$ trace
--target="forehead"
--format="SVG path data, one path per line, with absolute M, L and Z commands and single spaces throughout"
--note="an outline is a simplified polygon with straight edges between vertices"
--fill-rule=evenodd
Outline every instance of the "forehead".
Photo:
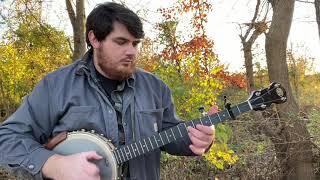
M 128 30 L 126 26 L 118 22 L 114 22 L 113 27 L 113 31 L 107 36 L 112 39 L 117 38 L 123 38 L 134 41 L 139 40 L 139 39 L 134 37 Z

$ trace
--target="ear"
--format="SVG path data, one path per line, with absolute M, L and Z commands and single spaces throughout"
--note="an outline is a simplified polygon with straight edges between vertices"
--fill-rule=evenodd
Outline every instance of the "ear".
M 88 38 L 90 42 L 90 43 L 94 49 L 99 48 L 100 47 L 100 43 L 96 38 L 92 30 L 91 31 L 90 30 L 88 34 Z

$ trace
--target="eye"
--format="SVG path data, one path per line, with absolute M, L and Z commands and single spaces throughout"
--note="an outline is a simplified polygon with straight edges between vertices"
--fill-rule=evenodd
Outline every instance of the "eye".
M 123 45 L 128 41 L 123 39 L 122 39 L 118 39 L 114 41 L 119 45 Z
M 135 41 L 132 43 L 133 47 L 137 47 L 140 43 L 140 41 Z

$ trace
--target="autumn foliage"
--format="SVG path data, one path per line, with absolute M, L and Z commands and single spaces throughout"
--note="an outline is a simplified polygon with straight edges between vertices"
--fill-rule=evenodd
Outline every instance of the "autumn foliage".
M 207 21 L 207 13 L 212 10 L 212 5 L 207 1 L 189 0 L 191 1 L 179 1 L 173 7 L 158 9 L 164 20 L 156 26 L 159 31 L 158 42 L 153 42 L 149 39 L 143 44 L 140 65 L 144 68 L 158 75 L 170 86 L 179 116 L 184 119 L 189 119 L 198 118 L 200 114 L 197 109 L 202 105 L 207 110 L 212 106 L 218 104 L 218 96 L 224 87 L 231 86 L 236 86 L 243 89 L 245 86 L 244 78 L 241 74 L 235 75 L 228 73 L 224 65 L 220 63 L 218 58 L 214 51 L 214 41 L 207 36 L 205 25 Z M 205 157 L 205 159 L 219 169 L 223 169 L 228 164 L 234 164 L 238 159 L 233 150 L 230 149 L 227 144 L 233 131 L 226 125 L 216 126 L 218 139 L 217 142 Z M 189 26 L 181 32 L 179 31 L 180 25 L 180 18 L 185 15 L 191 15 Z M 154 49 L 154 43 L 161 47 L 158 52 L 152 53 L 152 49 Z

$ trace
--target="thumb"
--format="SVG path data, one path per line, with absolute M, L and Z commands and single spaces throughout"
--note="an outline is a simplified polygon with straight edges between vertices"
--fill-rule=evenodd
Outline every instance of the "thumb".
M 103 158 L 103 157 L 98 154 L 94 151 L 88 151 L 90 152 L 85 152 L 83 153 L 84 157 L 88 160 L 99 160 Z

